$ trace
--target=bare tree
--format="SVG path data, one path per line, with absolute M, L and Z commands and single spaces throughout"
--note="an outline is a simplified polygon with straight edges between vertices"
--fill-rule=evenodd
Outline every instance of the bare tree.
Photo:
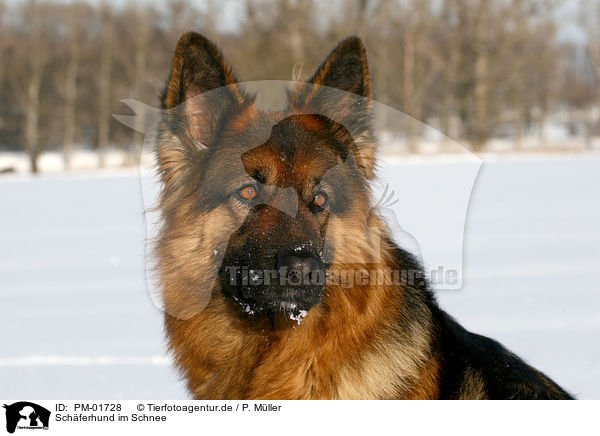
M 6 41 L 10 33 L 5 30 L 3 25 L 5 9 L 5 5 L 3 0 L 0 0 L 0 59 L 5 58 L 5 53 L 7 50 L 7 45 L 8 45 Z M 1 94 L 4 82 L 4 68 L 0 68 L 0 92 Z
M 582 7 L 580 21 L 584 27 L 587 39 L 587 48 L 594 67 L 595 77 L 595 81 L 594 92 L 598 111 L 600 111 L 600 80 L 600 2 L 596 1 L 591 1 L 587 2 L 582 2 Z M 596 132 L 600 132 L 600 114 L 596 120 L 596 124 L 595 128 Z M 591 141 L 587 144 L 591 147 Z
M 132 12 L 134 20 L 135 37 L 133 78 L 131 76 L 132 84 L 132 97 L 138 99 L 142 98 L 142 87 L 145 81 L 145 76 L 147 65 L 147 56 L 149 40 L 150 26 L 147 16 L 137 2 L 135 1 Z M 132 137 L 128 155 L 128 164 L 138 164 L 141 156 L 141 145 L 143 140 L 143 136 L 134 130 L 132 133 Z M 138 122 L 143 122 L 143 116 L 137 117 Z M 138 131 L 143 130 L 139 126 Z
M 75 138 L 76 115 L 77 85 L 80 59 L 82 32 L 82 4 L 75 4 L 68 10 L 68 23 L 69 27 L 68 32 L 68 61 L 66 70 L 65 85 L 65 113 L 64 136 L 63 154 L 66 168 L 70 168 L 71 164 Z
M 408 3 L 406 14 L 407 19 L 404 30 L 404 36 L 403 103 L 404 111 L 411 117 L 407 119 L 406 132 L 408 147 L 411 152 L 417 152 L 416 142 L 421 123 L 424 119 L 425 102 L 428 91 L 440 67 L 440 59 L 435 48 L 431 44 L 430 36 L 436 18 L 433 14 L 431 0 L 414 0 Z
M 112 34 L 113 30 L 113 13 L 109 5 L 104 4 L 101 13 L 102 30 L 101 43 L 101 52 L 100 69 L 98 78 L 99 82 L 98 111 L 98 148 L 100 155 L 100 167 L 106 166 L 106 153 L 109 141 L 110 127 L 110 103 L 111 81 L 112 52 L 113 38 Z
M 473 148 L 477 151 L 482 150 L 489 136 L 488 101 L 489 96 L 488 91 L 488 70 L 489 66 L 488 59 L 488 52 L 490 43 L 488 34 L 490 23 L 490 3 L 485 1 L 481 3 L 478 15 L 479 15 L 476 26 L 476 38 L 475 42 L 476 48 L 475 79 L 476 132 L 474 138 Z
M 43 13 L 40 6 L 35 0 L 31 0 L 22 8 L 22 17 L 26 31 L 21 54 L 25 75 L 13 78 L 19 81 L 24 79 L 24 95 L 20 100 L 24 108 L 25 117 L 24 136 L 24 147 L 29 157 L 31 171 L 36 174 L 39 170 L 38 165 L 38 159 L 44 147 L 39 134 L 40 100 L 40 93 L 44 69 L 49 57 L 48 48 L 45 44 Z

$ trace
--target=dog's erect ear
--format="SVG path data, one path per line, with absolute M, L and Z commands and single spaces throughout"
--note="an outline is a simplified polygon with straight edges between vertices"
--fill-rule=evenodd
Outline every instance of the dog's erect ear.
M 175 50 L 170 78 L 162 94 L 163 113 L 158 135 L 157 158 L 163 186 L 162 201 L 164 206 L 166 201 L 177 201 L 193 185 L 188 178 L 200 175 L 198 170 L 208 147 L 213 145 L 227 116 L 232 113 L 244 103 L 244 96 L 237 84 L 235 76 L 217 47 L 203 36 L 193 32 L 188 32 L 181 36 Z
M 309 85 L 297 87 L 299 91 L 291 96 L 291 105 L 293 109 L 306 113 L 317 113 L 325 116 L 343 125 L 350 133 L 356 145 L 358 151 L 357 162 L 368 178 L 374 177 L 375 153 L 375 141 L 373 125 L 373 104 L 369 70 L 366 49 L 362 41 L 357 37 L 349 37 L 339 43 L 320 66 L 309 81 Z
M 171 123 L 179 129 L 176 133 L 186 136 L 193 141 L 209 147 L 218 133 L 222 119 L 232 106 L 243 102 L 244 98 L 231 69 L 227 64 L 218 48 L 210 41 L 203 36 L 193 32 L 188 32 L 181 36 L 175 50 L 170 78 L 162 96 L 163 109 L 166 109 L 172 118 L 177 117 L 177 122 Z
M 333 50 L 317 70 L 309 82 L 313 84 L 331 87 L 371 99 L 372 97 L 369 70 L 366 49 L 360 38 L 353 36 L 342 41 Z

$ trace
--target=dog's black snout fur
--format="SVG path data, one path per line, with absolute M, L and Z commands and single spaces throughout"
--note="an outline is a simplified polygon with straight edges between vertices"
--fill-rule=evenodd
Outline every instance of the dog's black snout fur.
M 320 268 L 320 263 L 317 257 L 309 254 L 295 255 L 286 254 L 278 257 L 277 269 L 284 274 L 290 284 L 308 284 L 303 282 L 307 280 L 310 281 L 312 278 L 312 273 L 317 272 Z

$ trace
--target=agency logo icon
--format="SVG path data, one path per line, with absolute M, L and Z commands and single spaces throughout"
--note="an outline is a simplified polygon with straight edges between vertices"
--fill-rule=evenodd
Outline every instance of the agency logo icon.
M 6 428 L 9 433 L 14 433 L 16 429 L 42 429 L 47 430 L 49 425 L 50 416 L 51 412 L 43 407 L 31 402 L 22 401 L 7 405 L 2 405 L 6 410 Z

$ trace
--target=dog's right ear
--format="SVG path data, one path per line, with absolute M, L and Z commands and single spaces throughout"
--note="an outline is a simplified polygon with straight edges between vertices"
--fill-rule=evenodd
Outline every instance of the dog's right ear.
M 170 77 L 162 95 L 163 116 L 158 135 L 157 156 L 159 170 L 163 183 L 163 200 L 180 197 L 191 184 L 189 178 L 199 174 L 197 164 L 203 155 L 206 148 L 213 145 L 228 114 L 240 107 L 244 101 L 244 96 L 231 69 L 216 46 L 202 35 L 189 31 L 180 37 L 175 50 Z M 178 190 L 180 195 L 174 195 Z
M 162 103 L 163 107 L 174 121 L 173 126 L 178 129 L 177 133 L 198 144 L 210 146 L 218 133 L 220 123 L 225 115 L 234 105 L 243 103 L 244 98 L 231 69 L 224 59 L 219 49 L 213 43 L 203 36 L 194 32 L 188 32 L 181 36 L 176 47 L 169 80 L 162 94 Z

